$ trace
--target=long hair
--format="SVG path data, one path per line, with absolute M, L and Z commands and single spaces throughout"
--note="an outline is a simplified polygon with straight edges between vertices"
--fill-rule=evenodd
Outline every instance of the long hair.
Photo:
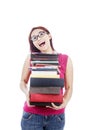
M 45 29 L 47 28 L 40 26 L 36 26 L 38 27 L 33 27 L 30 32 L 28 39 L 30 44 L 30 49 L 31 53 L 34 52 L 39 52 L 41 51 L 37 49 L 34 45 L 32 40 L 31 39 L 31 35 L 34 30 L 39 29 L 44 30 L 44 31 L 48 33 L 46 34 L 50 34 L 51 33 L 47 30 L 49 29 Z M 52 41 L 52 37 L 50 40 L 50 44 L 53 51 L 54 49 Z

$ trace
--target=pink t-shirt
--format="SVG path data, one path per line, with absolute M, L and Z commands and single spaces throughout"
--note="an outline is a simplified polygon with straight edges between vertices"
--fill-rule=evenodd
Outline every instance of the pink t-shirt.
M 23 109 L 24 111 L 36 114 L 43 115 L 47 115 L 60 114 L 64 113 L 65 109 L 65 108 L 57 110 L 51 109 L 52 108 L 43 107 L 39 106 L 41 107 L 35 106 L 31 107 L 33 106 L 28 106 L 26 102 L 25 101 Z M 62 54 L 60 53 L 58 57 L 58 59 L 60 66 L 59 71 L 60 69 L 60 77 L 63 78 L 64 78 L 65 73 L 66 69 L 67 62 L 68 56 L 64 54 Z

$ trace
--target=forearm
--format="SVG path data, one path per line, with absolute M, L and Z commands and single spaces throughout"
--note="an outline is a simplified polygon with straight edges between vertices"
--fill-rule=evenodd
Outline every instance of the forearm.
M 28 89 L 26 83 L 23 81 L 21 81 L 20 84 L 20 88 L 23 92 L 26 96 L 28 93 Z
M 67 104 L 71 98 L 72 94 L 72 90 L 73 92 L 72 87 L 68 87 L 65 91 L 64 96 L 65 103 Z

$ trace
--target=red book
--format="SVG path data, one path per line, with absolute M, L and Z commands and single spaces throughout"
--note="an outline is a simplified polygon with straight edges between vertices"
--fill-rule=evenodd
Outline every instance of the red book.
M 63 102 L 63 95 L 61 94 L 39 94 L 31 93 L 30 96 L 30 101 L 33 102 Z

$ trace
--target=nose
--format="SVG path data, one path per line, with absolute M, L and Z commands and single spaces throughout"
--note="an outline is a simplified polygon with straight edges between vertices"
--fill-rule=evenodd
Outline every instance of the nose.
M 38 35 L 38 40 L 40 40 L 41 39 Z

